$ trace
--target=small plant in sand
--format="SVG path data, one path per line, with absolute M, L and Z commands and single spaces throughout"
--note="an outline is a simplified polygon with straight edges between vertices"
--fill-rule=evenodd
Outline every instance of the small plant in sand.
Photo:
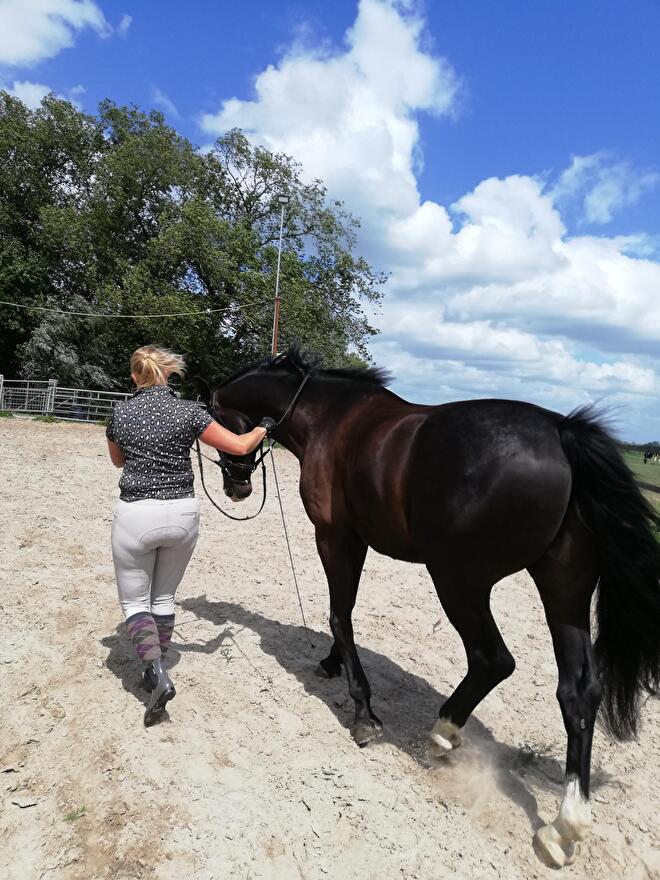
M 86 814 L 86 807 L 87 806 L 83 805 L 70 812 L 64 816 L 64 821 L 68 822 L 72 822 L 80 818 Z
M 13 418 L 13 413 L 9 411 L 0 410 L 0 418 Z
M 36 421 L 48 423 L 53 423 L 57 420 L 53 415 L 49 414 L 44 415 L 38 415 L 34 417 L 35 422 Z
M 551 757 L 553 748 L 552 744 L 537 743 L 533 741 L 523 742 L 518 745 L 518 759 L 520 764 L 527 766 L 538 763 L 545 758 Z
M 235 659 L 231 653 L 231 649 L 227 647 L 220 648 L 220 655 L 224 658 L 226 664 L 229 664 Z

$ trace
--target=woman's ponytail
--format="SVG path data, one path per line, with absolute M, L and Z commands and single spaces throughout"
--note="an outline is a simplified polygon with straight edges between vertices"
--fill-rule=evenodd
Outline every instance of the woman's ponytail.
M 145 346 L 136 350 L 131 357 L 130 362 L 131 372 L 137 385 L 140 389 L 167 382 L 168 377 L 172 374 L 183 376 L 185 372 L 185 362 L 183 357 L 167 349 L 163 349 L 150 346 Z

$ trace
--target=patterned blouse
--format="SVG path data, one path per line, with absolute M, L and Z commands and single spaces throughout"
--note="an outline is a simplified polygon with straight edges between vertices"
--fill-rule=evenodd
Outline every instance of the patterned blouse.
M 155 385 L 140 390 L 126 401 L 117 403 L 112 411 L 106 433 L 107 437 L 118 445 L 124 455 L 125 463 L 119 483 L 121 500 L 131 502 L 143 499 L 174 499 L 194 496 L 194 480 L 190 457 L 190 448 L 198 436 L 213 422 L 213 418 L 196 402 L 179 399 L 168 385 Z

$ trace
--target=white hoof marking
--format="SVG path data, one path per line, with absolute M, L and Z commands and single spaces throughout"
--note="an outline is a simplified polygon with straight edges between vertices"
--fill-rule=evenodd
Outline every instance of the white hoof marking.
M 440 718 L 435 724 L 430 734 L 430 738 L 432 742 L 432 750 L 436 757 L 441 757 L 456 748 L 462 744 L 462 729 L 448 719 Z
M 568 780 L 563 801 L 557 818 L 553 824 L 565 839 L 576 841 L 582 841 L 589 835 L 591 828 L 591 811 L 589 803 L 581 793 L 579 781 L 576 777 Z
M 591 829 L 591 812 L 589 803 L 582 794 L 577 776 L 567 781 L 564 797 L 558 815 L 552 824 L 544 826 L 536 832 L 535 839 L 536 846 L 546 863 L 553 867 L 561 867 L 573 862 L 576 854 L 575 843 L 586 839 Z

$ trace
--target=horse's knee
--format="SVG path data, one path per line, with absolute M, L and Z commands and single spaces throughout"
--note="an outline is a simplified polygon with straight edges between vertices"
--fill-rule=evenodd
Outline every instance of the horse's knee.
M 602 694 L 602 686 L 601 681 L 597 674 L 593 673 L 589 678 L 584 691 L 584 698 L 585 700 L 595 713 L 598 709 L 600 705 Z
M 471 671 L 490 681 L 494 684 L 497 684 L 509 677 L 515 670 L 515 660 L 506 647 L 502 646 L 499 650 L 491 654 L 487 654 L 481 651 L 476 651 L 470 655 L 468 662 Z

